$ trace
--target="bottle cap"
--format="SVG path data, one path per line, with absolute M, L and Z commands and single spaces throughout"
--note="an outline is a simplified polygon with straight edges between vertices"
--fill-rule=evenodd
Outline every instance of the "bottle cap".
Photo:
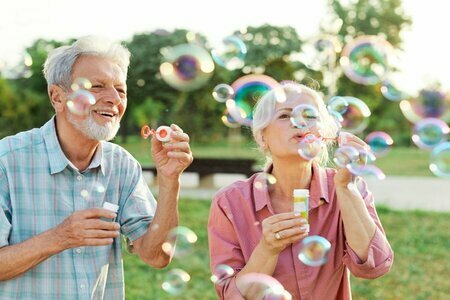
M 111 211 L 115 213 L 117 213 L 119 209 L 119 206 L 115 204 L 108 202 L 105 201 L 103 204 L 103 208 Z
M 307 189 L 294 189 L 293 192 L 293 196 L 296 197 L 308 197 L 309 195 L 309 190 Z

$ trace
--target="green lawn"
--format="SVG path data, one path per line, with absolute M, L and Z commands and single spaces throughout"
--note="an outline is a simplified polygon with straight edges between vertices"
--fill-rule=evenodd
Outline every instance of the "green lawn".
M 450 268 L 450 261 L 448 253 L 450 246 L 450 214 L 414 211 L 396 211 L 384 208 L 378 208 L 378 213 L 395 253 L 394 264 L 390 273 L 376 280 L 363 280 L 352 277 L 352 289 L 354 299 L 447 299 L 450 294 L 449 272 Z M 193 230 L 198 235 L 198 241 L 194 245 L 192 253 L 180 260 L 175 260 L 165 269 L 159 271 L 142 264 L 136 256 L 128 254 L 124 255 L 126 289 L 127 299 L 216 299 L 215 292 L 210 278 L 206 228 L 210 202 L 182 199 L 180 203 L 180 224 Z M 190 274 L 191 279 L 180 295 L 169 295 L 160 288 L 166 273 L 173 268 L 181 268 Z
M 417 176 L 434 176 L 428 168 L 429 162 L 429 152 L 413 147 L 408 148 L 394 147 L 386 156 L 378 159 L 375 164 L 383 170 L 388 175 Z M 262 165 L 264 160 L 262 154 L 257 151 L 254 143 L 246 141 L 232 144 L 224 141 L 214 143 L 209 145 L 192 143 L 191 145 L 194 157 L 213 158 L 255 158 L 259 160 L 259 164 Z M 128 139 L 127 143 L 120 144 L 138 159 L 143 166 L 152 165 L 150 150 L 150 141 L 141 139 L 142 138 L 133 136 Z

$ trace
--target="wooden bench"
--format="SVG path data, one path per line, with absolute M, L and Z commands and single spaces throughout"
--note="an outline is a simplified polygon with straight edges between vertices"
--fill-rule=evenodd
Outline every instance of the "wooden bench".
M 194 158 L 194 159 L 190 166 L 188 166 L 184 172 L 188 172 L 197 173 L 199 177 L 199 185 L 203 187 L 211 187 L 213 180 L 212 176 L 217 173 L 232 174 L 242 174 L 249 177 L 256 172 L 255 168 L 256 160 L 254 159 L 228 159 L 206 158 Z M 155 166 L 143 166 L 142 168 L 143 172 L 151 172 L 155 178 L 157 174 Z

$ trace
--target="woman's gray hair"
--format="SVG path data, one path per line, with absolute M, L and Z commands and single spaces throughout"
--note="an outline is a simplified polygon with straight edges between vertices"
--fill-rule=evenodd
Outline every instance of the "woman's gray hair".
M 271 162 L 270 154 L 264 146 L 263 137 L 263 131 L 270 123 L 274 117 L 279 91 L 271 90 L 261 97 L 255 106 L 253 112 L 252 130 L 254 138 L 260 149 L 266 156 L 266 168 Z M 339 129 L 332 116 L 330 115 L 322 98 L 318 92 L 304 85 L 296 83 L 290 82 L 285 84 L 281 84 L 287 100 L 297 95 L 305 94 L 311 97 L 314 101 L 318 109 L 321 123 L 321 132 L 323 137 L 336 137 Z M 326 165 L 329 158 L 328 149 L 330 149 L 334 142 L 333 140 L 325 140 L 327 147 L 323 149 L 319 155 L 314 159 L 321 165 Z
M 119 43 L 97 36 L 86 36 L 79 39 L 69 46 L 62 46 L 55 49 L 50 52 L 44 64 L 43 73 L 49 87 L 52 85 L 61 85 L 66 88 L 70 87 L 72 78 L 71 75 L 73 66 L 78 58 L 83 55 L 90 55 L 103 57 L 109 59 L 114 62 L 119 66 L 126 78 L 130 59 L 130 54 L 129 50 Z

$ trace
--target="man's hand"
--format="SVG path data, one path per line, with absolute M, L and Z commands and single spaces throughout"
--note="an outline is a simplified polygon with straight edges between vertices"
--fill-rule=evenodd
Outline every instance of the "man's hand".
M 176 178 L 192 163 L 193 159 L 192 153 L 189 144 L 189 137 L 181 128 L 174 124 L 170 126 L 173 131 L 171 133 L 171 140 L 166 143 L 159 142 L 153 135 L 152 142 L 152 156 L 158 173 L 168 177 Z
M 54 236 L 58 245 L 64 249 L 74 248 L 81 246 L 99 246 L 112 244 L 114 239 L 120 235 L 119 231 L 120 227 L 118 223 L 102 220 L 99 218 L 112 219 L 116 218 L 116 214 L 108 210 L 100 208 L 93 208 L 85 210 L 77 211 L 64 220 L 63 222 L 53 229 Z

